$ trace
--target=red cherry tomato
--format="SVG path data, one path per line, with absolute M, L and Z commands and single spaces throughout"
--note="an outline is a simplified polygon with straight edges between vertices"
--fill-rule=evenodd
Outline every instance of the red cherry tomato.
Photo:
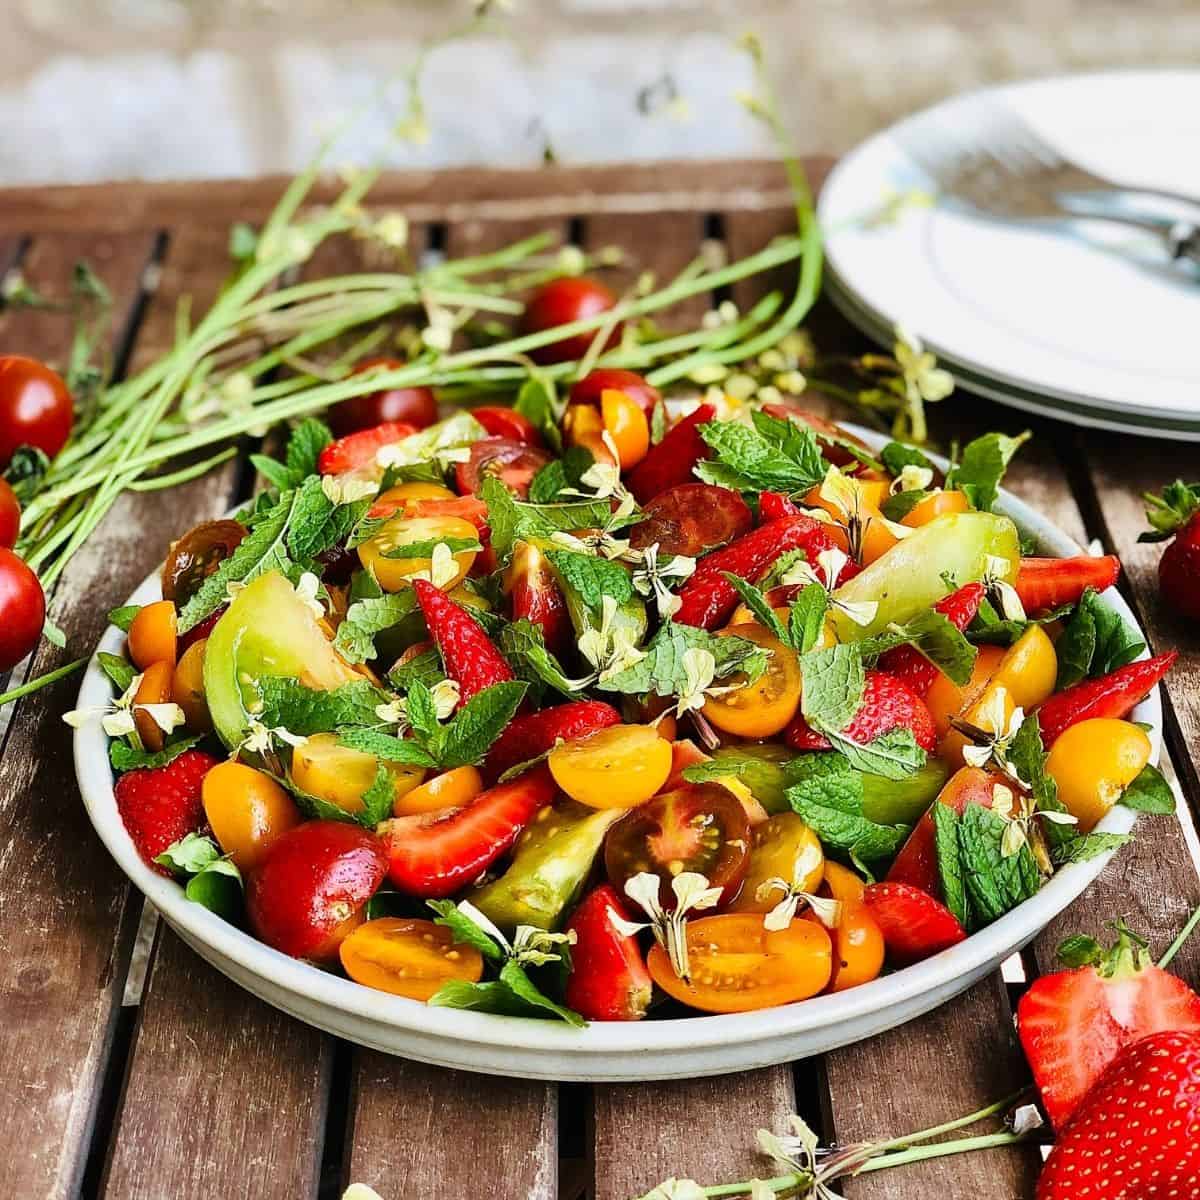
M 542 443 L 541 435 L 533 424 L 528 418 L 511 407 L 495 406 L 484 406 L 471 409 L 470 412 L 491 436 L 502 437 L 521 442 L 531 446 L 540 447 Z
M 10 550 L 0 548 L 0 671 L 6 671 L 15 666 L 35 648 L 40 638 L 45 619 L 45 599 L 42 587 L 34 572 Z
M 214 573 L 222 561 L 230 556 L 247 534 L 247 529 L 238 522 L 230 519 L 201 522 L 171 546 L 162 570 L 162 594 L 164 599 L 176 601 L 179 606 L 186 603 L 199 589 L 207 578 Z
M 433 390 L 427 387 L 401 387 L 385 389 L 342 401 L 329 410 L 328 419 L 332 430 L 340 437 L 390 422 L 402 422 L 420 430 L 434 423 L 438 420 L 437 402 Z M 372 371 L 401 369 L 407 365 L 401 360 L 385 357 L 372 357 L 364 360 L 355 366 L 353 374 L 357 375 Z
M 10 485 L 4 480 L 0 478 L 0 547 L 13 548 L 19 535 L 20 519 L 20 505 Z
M 753 514 L 739 494 L 729 489 L 697 482 L 675 486 L 655 496 L 644 508 L 645 518 L 630 530 L 631 545 L 636 549 L 643 549 L 658 542 L 660 556 L 677 554 L 694 557 L 734 540 L 749 531 L 753 523 Z
M 341 474 L 372 464 L 378 451 L 385 446 L 400 442 L 417 431 L 413 425 L 402 422 L 386 422 L 338 439 L 324 448 L 318 457 L 318 472 L 323 475 L 330 474 Z
M 28 445 L 38 448 L 52 458 L 58 454 L 68 439 L 73 425 L 74 416 L 72 399 L 64 381 L 58 374 L 37 360 L 18 355 L 0 355 L 0 468 L 6 467 L 19 446 Z
M 705 874 L 711 886 L 724 888 L 723 900 L 728 901 L 735 895 L 745 875 L 751 841 L 749 824 L 743 806 L 722 786 L 705 784 L 685 787 L 658 795 L 629 812 L 609 830 L 605 845 L 605 869 L 614 888 L 623 896 L 625 883 L 637 873 L 648 872 L 660 876 L 660 902 L 670 909 L 676 902 L 669 881 L 684 870 Z
M 470 459 L 456 466 L 456 482 L 459 492 L 465 495 L 477 493 L 487 476 L 494 476 L 520 496 L 526 496 L 534 475 L 552 459 L 545 451 L 513 439 L 501 437 L 490 437 L 476 442 L 471 448 Z
M 563 277 L 549 282 L 538 289 L 528 301 L 521 323 L 521 331 L 526 334 L 542 332 L 564 324 L 596 316 L 613 308 L 617 303 L 617 297 L 609 288 L 597 281 L 584 277 Z M 530 355 L 537 363 L 546 364 L 582 359 L 587 352 L 598 331 L 593 330 L 571 336 L 531 351 Z M 607 340 L 605 348 L 611 347 L 620 339 L 621 327 L 619 322 Z
M 649 420 L 652 416 L 654 408 L 662 403 L 661 393 L 640 375 L 628 370 L 613 368 L 596 368 L 572 386 L 569 396 L 569 404 L 585 404 L 599 409 L 603 390 L 617 390 L 623 392 L 639 406 Z

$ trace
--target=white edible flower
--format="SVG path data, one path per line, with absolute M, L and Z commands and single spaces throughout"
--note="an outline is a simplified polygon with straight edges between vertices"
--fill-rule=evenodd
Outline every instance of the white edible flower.
M 659 544 L 655 543 L 643 550 L 641 566 L 635 569 L 632 576 L 632 582 L 635 590 L 644 597 L 654 597 L 660 619 L 667 620 L 683 605 L 680 597 L 671 591 L 667 581 L 672 580 L 684 581 L 692 575 L 696 566 L 695 558 L 676 554 L 668 561 L 660 565 L 658 561 Z
M 1045 1122 L 1036 1104 L 1029 1103 L 1018 1107 L 1012 1115 L 1011 1122 L 1012 1132 L 1020 1136 L 1030 1133 L 1042 1127 Z
M 809 1126 L 799 1116 L 792 1114 L 788 1119 L 788 1133 L 779 1136 L 766 1129 L 758 1129 L 756 1138 L 759 1149 L 781 1166 L 801 1174 L 815 1175 L 817 1169 L 816 1162 L 819 1139 Z
M 630 878 L 625 885 L 625 892 L 650 918 L 648 924 L 658 942 L 666 951 L 675 974 L 685 982 L 691 982 L 686 936 L 687 913 L 716 907 L 723 893 L 721 887 L 710 887 L 706 877 L 696 872 L 681 872 L 670 881 L 676 901 L 673 911 L 664 910 L 659 899 L 660 880 L 656 874 L 642 872 Z M 630 923 L 610 913 L 611 924 L 624 934 L 636 933 L 648 925 Z
M 371 226 L 371 235 L 382 244 L 393 249 L 402 249 L 407 245 L 409 238 L 409 223 L 407 218 L 404 214 L 397 212 L 390 212 L 381 217 Z
M 901 368 L 905 387 L 910 403 L 937 402 L 949 396 L 954 389 L 954 381 L 950 372 L 937 367 L 936 356 L 925 350 L 921 341 L 913 332 L 898 324 L 893 352 L 897 363 Z
M 985 560 L 983 583 L 989 598 L 993 602 L 1003 618 L 1012 621 L 1025 621 L 1026 614 L 1019 595 L 1009 578 L 1012 572 L 1012 564 L 1009 559 L 999 556 L 988 555 Z
M 319 598 L 321 587 L 321 581 L 313 572 L 304 572 L 300 577 L 295 586 L 295 593 L 297 597 L 312 613 L 315 619 L 319 621 L 325 617 L 325 606 Z
M 584 253 L 577 245 L 567 245 L 560 248 L 555 258 L 555 269 L 563 275 L 575 276 L 581 274 L 586 270 L 587 262 Z
M 861 482 L 846 475 L 832 464 L 828 469 L 819 491 L 820 497 L 840 514 L 844 524 L 851 556 L 857 562 L 861 563 L 863 542 L 867 527 L 873 521 L 881 522 L 898 540 L 909 536 L 914 530 L 889 520 L 876 510 L 866 510 Z
M 185 722 L 183 711 L 178 705 L 170 703 L 136 704 L 135 697 L 144 675 L 138 673 L 132 680 L 122 695 L 104 705 L 81 708 L 64 713 L 63 720 L 73 728 L 80 728 L 89 720 L 99 717 L 103 731 L 111 738 L 123 737 L 135 732 L 135 711 L 145 712 L 164 733 L 168 735 Z
M 421 579 L 429 582 L 439 589 L 444 589 L 459 576 L 459 566 L 448 544 L 444 542 L 439 542 L 433 547 L 429 569 L 416 572 L 409 576 L 410 579 Z
M 1049 871 L 1050 863 L 1040 840 L 1031 836 L 1035 833 L 1034 818 L 1038 817 L 1056 824 L 1075 824 L 1078 819 L 1068 813 L 1051 810 L 1039 811 L 1033 795 L 1028 792 L 1017 793 L 1010 787 L 998 783 L 993 785 L 992 796 L 992 810 L 1005 821 L 1005 827 L 1001 842 L 1001 853 L 1004 858 L 1012 857 L 1029 842 L 1044 870 Z
M 434 705 L 436 717 L 440 721 L 446 721 L 453 714 L 461 699 L 461 692 L 460 685 L 455 681 L 448 679 L 443 679 L 434 685 L 430 690 L 430 695 Z
M 692 647 L 684 651 L 680 661 L 684 671 L 685 681 L 679 693 L 675 710 L 677 716 L 681 717 L 689 711 L 702 709 L 707 697 L 714 697 L 727 694 L 738 689 L 735 685 L 714 687 L 716 675 L 716 659 L 710 651 L 697 647 Z
M 913 464 L 906 464 L 891 484 L 890 491 L 895 494 L 911 491 L 922 491 L 928 488 L 933 479 L 933 469 Z
M 392 700 L 376 705 L 374 711 L 376 717 L 382 724 L 387 726 L 406 727 L 408 723 L 406 701 L 400 697 L 394 697 Z
M 376 1191 L 367 1185 L 359 1183 L 352 1183 L 343 1194 L 340 1200 L 383 1200 Z
M 321 488 L 327 499 L 336 507 L 351 504 L 367 498 L 373 498 L 378 491 L 380 485 L 373 479 L 353 471 L 340 475 L 325 475 L 321 477 Z
M 800 854 L 796 855 L 790 879 L 775 877 L 765 880 L 756 890 L 755 899 L 765 903 L 776 890 L 782 892 L 782 897 L 764 917 L 763 924 L 766 929 L 773 931 L 785 929 L 790 925 L 801 901 L 806 902 L 820 922 L 828 928 L 836 928 L 841 918 L 841 903 L 805 891 L 803 887 L 805 881 L 822 862 L 822 853 L 814 843 L 806 843 Z
M 511 949 L 511 958 L 518 963 L 539 966 L 549 963 L 562 961 L 562 953 L 557 947 L 576 944 L 577 936 L 574 930 L 563 932 L 553 932 L 529 925 L 517 925 Z
M 580 477 L 581 489 L 565 489 L 562 495 L 582 497 L 589 500 L 599 500 L 611 498 L 624 498 L 628 493 L 621 481 L 620 456 L 611 434 L 606 429 L 601 436 L 602 441 L 612 458 L 612 463 L 595 460 L 592 464 Z
M 302 746 L 309 740 L 305 736 L 294 734 L 282 726 L 271 728 L 251 717 L 246 735 L 239 744 L 237 750 L 260 754 L 270 753 L 276 740 L 295 748 Z
M 579 681 L 581 687 L 598 679 L 608 678 L 639 662 L 646 654 L 637 647 L 631 629 L 625 626 L 613 628 L 619 605 L 613 597 L 607 595 L 602 598 L 600 626 L 587 629 L 578 641 L 579 650 L 595 670 L 596 675 L 584 681 Z
M 849 558 L 843 551 L 834 547 L 818 552 L 816 565 L 799 558 L 783 572 L 780 578 L 781 583 L 790 585 L 818 583 L 829 593 L 829 606 L 841 612 L 849 619 L 860 626 L 867 626 L 875 619 L 878 609 L 878 601 L 848 601 L 838 598 L 834 591 L 838 579 Z
M 975 743 L 963 746 L 963 759 L 969 766 L 982 767 L 995 757 L 1008 769 L 1012 769 L 1007 762 L 1007 750 L 1025 718 L 1022 707 L 1014 707 L 1011 714 L 1007 714 L 1007 691 L 998 687 L 990 690 L 983 704 L 976 712 L 975 729 L 971 732 Z

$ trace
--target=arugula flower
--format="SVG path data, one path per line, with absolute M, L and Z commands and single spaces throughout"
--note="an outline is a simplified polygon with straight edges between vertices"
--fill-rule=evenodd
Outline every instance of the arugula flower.
M 690 969 L 686 936 L 686 919 L 689 912 L 712 908 L 719 903 L 723 890 L 719 887 L 709 887 L 707 877 L 695 872 L 683 872 L 672 879 L 671 886 L 676 898 L 675 908 L 668 913 L 662 906 L 659 899 L 660 880 L 656 874 L 642 872 L 628 879 L 624 891 L 650 918 L 648 923 L 633 923 L 610 913 L 610 919 L 617 931 L 625 935 L 633 935 L 649 927 L 659 944 L 666 950 L 673 969 L 679 978 L 690 983 Z
M 294 588 L 296 595 L 312 613 L 315 619 L 319 621 L 325 617 L 325 607 L 319 597 L 322 587 L 320 579 L 314 573 L 306 571 L 301 575 Z
M 580 489 L 566 488 L 560 494 L 565 497 L 574 497 L 589 500 L 597 500 L 615 498 L 623 502 L 631 496 L 621 480 L 620 455 L 611 434 L 606 429 L 601 435 L 601 439 L 613 460 L 612 464 L 596 460 L 580 477 Z
M 635 664 L 645 657 L 645 652 L 639 649 L 630 630 L 626 627 L 612 628 L 619 607 L 614 597 L 605 595 L 601 603 L 601 618 L 599 626 L 587 629 L 578 639 L 579 650 L 595 670 L 595 675 L 587 681 L 601 680 L 618 673 Z
M 933 481 L 934 475 L 932 468 L 911 463 L 904 465 L 890 486 L 890 493 L 894 495 L 909 491 L 925 491 Z
M 658 561 L 659 543 L 654 543 L 641 552 L 641 565 L 634 570 L 632 580 L 634 589 L 644 597 L 654 596 L 660 618 L 666 620 L 675 614 L 683 604 L 680 597 L 671 591 L 666 581 L 671 579 L 684 581 L 692 575 L 696 566 L 696 558 L 676 554 L 668 561 L 660 565 Z
M 486 915 L 466 899 L 457 903 L 458 911 L 479 927 L 498 943 L 507 959 L 522 965 L 542 966 L 548 963 L 563 961 L 563 953 L 554 947 L 576 944 L 577 936 L 574 930 L 566 932 L 552 932 L 528 925 L 518 925 L 511 943 L 506 936 Z
M 1070 825 L 1077 823 L 1077 818 L 1069 813 L 1048 809 L 1039 809 L 1036 799 L 1031 792 L 1014 793 L 1013 789 L 1001 784 L 994 784 L 992 795 L 992 810 L 1005 821 L 1005 829 L 1001 841 L 1001 856 L 1007 859 L 1018 853 L 1024 845 L 1029 844 L 1042 871 L 1048 875 L 1052 870 L 1051 860 L 1036 825 L 1034 818 L 1039 816 L 1055 824 Z
M 876 513 L 863 514 L 863 490 L 860 482 L 846 475 L 835 466 L 830 465 L 820 486 L 820 498 L 839 511 L 844 521 L 850 549 L 850 555 L 856 562 L 861 563 L 863 539 L 870 521 L 881 521 L 894 536 L 901 539 L 908 536 L 913 532 L 911 528 L 895 523 Z
M 437 720 L 443 722 L 449 719 L 456 709 L 461 698 L 461 690 L 458 682 L 447 679 L 443 679 L 430 687 L 429 691 Z M 400 697 L 393 698 L 376 706 L 375 714 L 383 725 L 395 727 L 397 735 L 409 726 L 406 700 Z
M 803 890 L 803 882 L 822 861 L 822 852 L 815 844 L 808 842 L 794 861 L 790 879 L 775 877 L 765 880 L 756 890 L 755 899 L 763 903 L 776 891 L 781 891 L 784 895 L 764 917 L 763 924 L 766 929 L 773 931 L 785 929 L 791 924 L 801 900 L 806 903 L 820 922 L 828 928 L 836 928 L 840 920 L 842 906 L 839 901 L 823 898 Z
M 293 734 L 283 726 L 269 727 L 252 717 L 249 722 L 248 732 L 236 748 L 238 752 L 243 751 L 264 755 L 271 753 L 276 739 L 294 748 L 302 746 L 308 741 L 306 736 Z
M 91 706 L 66 712 L 62 719 L 73 728 L 81 728 L 86 721 L 99 717 L 104 731 L 110 738 L 124 737 L 134 733 L 136 728 L 135 713 L 139 711 L 147 714 L 164 734 L 168 735 L 185 723 L 184 711 L 175 703 L 135 704 L 135 697 L 143 677 L 140 673 L 134 676 L 121 696 L 101 706 Z
M 679 691 L 675 711 L 677 717 L 683 717 L 687 712 L 701 710 L 708 696 L 716 697 L 738 690 L 741 685 L 714 686 L 717 664 L 715 656 L 709 651 L 700 647 L 691 647 L 684 651 L 680 661 L 684 672 L 684 681 Z
M 1024 710 L 1015 706 L 1010 716 L 1006 716 L 1006 694 L 1002 688 L 992 690 L 985 703 L 978 713 L 978 724 L 972 725 L 954 722 L 956 728 L 970 739 L 971 743 L 963 747 L 963 758 L 968 765 L 981 768 L 992 762 L 1024 789 L 1030 786 L 1021 778 L 1008 753 L 1024 720 Z
M 815 565 L 799 557 L 780 575 L 780 583 L 787 585 L 810 585 L 815 583 L 824 589 L 828 596 L 827 605 L 843 613 L 848 619 L 861 626 L 867 626 L 874 620 L 878 609 L 878 603 L 874 601 L 851 602 L 839 599 L 833 593 L 837 580 L 849 558 L 841 549 L 831 548 L 818 553 Z
M 901 371 L 908 408 L 909 424 L 913 440 L 922 444 L 926 439 L 927 431 L 923 404 L 937 402 L 946 398 L 953 392 L 955 384 L 950 372 L 937 367 L 936 357 L 925 349 L 917 336 L 898 324 L 893 352 Z
M 1026 621 L 1026 614 L 1020 597 L 1012 583 L 1007 580 L 1012 572 L 1012 563 L 1006 558 L 988 555 L 985 561 L 985 569 L 982 581 L 988 597 L 1004 619 L 1012 621 Z

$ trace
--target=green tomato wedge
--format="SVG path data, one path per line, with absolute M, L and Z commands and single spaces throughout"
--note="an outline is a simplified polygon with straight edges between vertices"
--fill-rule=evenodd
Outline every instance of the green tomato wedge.
M 883 825 L 913 825 L 927 811 L 939 794 L 950 773 L 949 765 L 940 758 L 930 757 L 922 767 L 913 774 L 902 780 L 894 780 L 871 774 L 863 774 L 862 816 L 875 823 Z
M 957 587 L 983 579 L 991 557 L 1009 564 L 1004 580 L 1014 584 L 1019 566 L 1020 548 L 1018 532 L 1011 519 L 991 513 L 969 512 L 944 515 L 915 530 L 833 594 L 836 600 L 847 603 L 875 602 L 878 606 L 871 622 L 861 626 L 836 607 L 829 616 L 840 641 L 853 642 L 881 632 L 893 623 L 902 623 L 926 611 Z

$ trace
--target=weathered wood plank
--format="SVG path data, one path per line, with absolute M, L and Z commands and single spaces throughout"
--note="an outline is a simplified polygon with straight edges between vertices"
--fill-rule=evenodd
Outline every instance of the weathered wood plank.
M 786 1115 L 796 1110 L 796 1098 L 790 1069 L 781 1067 L 711 1078 L 594 1086 L 594 1115 L 595 1200 L 632 1200 L 668 1177 L 692 1178 L 703 1184 L 717 1184 L 769 1173 L 755 1147 L 755 1131 L 761 1126 L 779 1130 Z

